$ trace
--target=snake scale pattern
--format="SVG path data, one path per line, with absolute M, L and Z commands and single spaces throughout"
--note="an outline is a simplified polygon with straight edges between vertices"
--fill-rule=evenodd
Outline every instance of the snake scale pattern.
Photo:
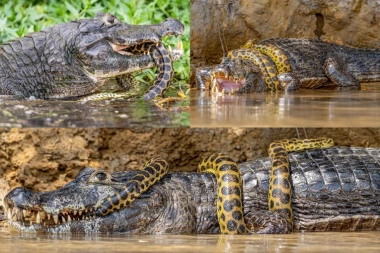
M 115 211 L 127 206 L 135 200 L 151 186 L 153 185 L 165 175 L 167 174 L 169 167 L 168 163 L 164 159 L 158 158 L 153 158 L 147 162 L 142 170 L 141 170 L 131 179 L 124 185 L 122 190 L 115 195 L 109 198 L 101 204 L 101 205 L 96 211 L 95 215 L 100 216 L 104 216 Z M 92 183 L 96 183 L 99 179 L 99 173 L 102 173 L 104 176 L 100 176 L 103 180 L 107 178 L 110 180 L 110 176 L 105 176 L 105 172 L 101 171 L 96 171 L 94 175 L 90 177 L 89 182 Z
M 244 220 L 242 202 L 242 181 L 239 169 L 233 159 L 223 154 L 207 156 L 199 165 L 198 172 L 205 172 L 214 174 L 217 180 L 218 191 L 217 204 L 217 210 L 221 233 L 226 234 L 244 234 L 248 231 Z M 288 152 L 301 151 L 314 148 L 327 148 L 334 145 L 333 140 L 328 138 L 320 138 L 318 139 L 306 139 L 304 140 L 294 139 L 272 142 L 269 148 L 269 154 L 272 161 L 268 199 L 268 206 L 270 211 L 277 212 L 288 220 L 292 225 L 293 219 L 291 202 L 292 198 L 290 178 L 290 166 L 288 156 Z

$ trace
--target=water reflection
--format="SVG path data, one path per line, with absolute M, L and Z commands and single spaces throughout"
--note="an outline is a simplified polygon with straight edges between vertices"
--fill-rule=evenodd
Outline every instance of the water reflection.
M 19 234 L 0 233 L 1 252 L 17 252 L 21 253 L 28 252 L 32 249 L 38 249 L 38 252 L 75 252 L 79 251 L 88 252 L 159 252 L 265 252 L 365 252 L 379 252 L 380 248 L 380 231 L 374 231 L 372 232 L 350 233 L 296 233 L 288 235 L 244 235 L 234 236 L 212 235 L 103 235 L 99 236 L 91 235 L 79 235 L 75 236 L 67 234 L 57 235 Z
M 221 96 L 202 91 L 194 91 L 191 95 L 191 127 L 225 127 L 229 126 L 252 127 L 366 127 L 380 127 L 380 121 L 378 119 L 380 115 L 380 94 L 379 83 L 372 86 L 368 84 L 360 91 L 305 90 L 301 90 L 291 93 L 255 93 L 231 96 L 227 95 Z
M 33 101 L 23 100 L 0 100 L 0 127 L 136 127 L 140 126 L 149 127 L 184 127 L 189 126 L 189 112 L 181 109 L 180 103 L 176 108 L 179 110 L 164 110 L 158 107 L 151 101 L 126 100 L 122 99 L 110 101 L 93 101 L 84 103 L 73 101 L 51 101 L 37 100 Z

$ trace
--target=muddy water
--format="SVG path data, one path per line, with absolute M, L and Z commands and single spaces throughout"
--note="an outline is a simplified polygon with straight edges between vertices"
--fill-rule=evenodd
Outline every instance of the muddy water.
M 367 84 L 362 86 L 363 90 L 359 91 L 306 90 L 306 89 L 288 93 L 282 92 L 273 94 L 269 93 L 255 93 L 240 95 L 213 95 L 208 92 L 194 91 L 192 95 L 190 116 L 191 115 L 191 127 L 230 127 L 234 126 L 247 127 L 380 127 L 380 122 L 378 119 L 380 115 L 380 84 Z
M 33 250 L 38 250 L 38 252 L 55 252 L 59 253 L 68 252 L 126 252 L 380 252 L 380 232 L 345 233 L 296 233 L 288 235 L 250 235 L 244 236 L 200 235 L 164 235 L 154 236 L 138 235 L 130 236 L 126 235 L 96 236 L 45 235 L 0 233 L 0 252 L 24 253 L 29 253 Z
M 24 100 L 10 100 L 0 99 L 0 127 L 113 127 L 137 127 L 141 126 L 148 127 L 184 127 L 189 126 L 189 112 L 185 110 L 179 105 L 172 107 L 167 110 L 156 106 L 154 102 L 149 102 L 134 100 L 126 100 L 122 99 L 110 101 L 93 101 L 84 103 L 75 101 L 52 101 L 36 100 L 32 101 Z

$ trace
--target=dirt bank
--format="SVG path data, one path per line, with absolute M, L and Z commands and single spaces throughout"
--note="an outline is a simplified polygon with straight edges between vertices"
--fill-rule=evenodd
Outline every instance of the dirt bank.
M 0 129 L 0 175 L 10 184 L 11 188 L 22 185 L 37 190 L 55 190 L 74 178 L 81 169 L 87 166 L 98 168 L 104 168 L 111 171 L 134 169 L 140 168 L 146 160 L 155 155 L 161 156 L 169 161 L 172 171 L 195 171 L 200 159 L 209 154 L 221 152 L 229 154 L 239 162 L 242 162 L 266 155 L 269 143 L 275 140 L 297 137 L 295 129 L 248 129 L 233 128 L 229 129 L 134 129 L 130 130 L 106 129 Z M 334 138 L 337 145 L 359 146 L 366 147 L 380 147 L 380 129 L 305 129 L 309 138 L 314 137 L 325 136 Z

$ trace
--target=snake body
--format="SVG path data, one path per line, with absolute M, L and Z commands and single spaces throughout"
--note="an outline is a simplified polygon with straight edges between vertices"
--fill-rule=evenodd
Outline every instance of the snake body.
M 221 233 L 226 234 L 244 234 L 248 232 L 247 227 L 244 221 L 242 203 L 242 181 L 239 169 L 233 159 L 223 154 L 207 156 L 199 165 L 198 172 L 204 172 L 214 174 L 217 180 L 218 191 L 217 206 L 217 212 Z M 326 138 L 321 138 L 317 139 L 307 139 L 303 140 L 295 139 L 272 142 L 269 148 L 269 153 L 272 160 L 268 201 L 269 210 L 279 213 L 292 224 L 293 220 L 291 200 L 290 167 L 288 157 L 288 152 L 300 151 L 315 148 L 326 148 L 334 145 L 333 140 Z
M 244 221 L 242 203 L 242 179 L 237 165 L 232 158 L 222 154 L 212 155 L 204 159 L 198 166 L 198 172 L 212 173 L 216 176 L 218 188 L 217 208 L 217 212 L 221 233 L 226 234 L 244 234 L 247 230 Z
M 268 198 L 268 204 L 269 210 L 281 213 L 292 223 L 293 221 L 293 217 L 291 203 L 291 195 L 292 197 L 290 178 L 290 168 L 288 156 L 288 152 L 301 151 L 314 148 L 325 148 L 333 146 L 334 144 L 333 140 L 328 138 L 321 138 L 319 139 L 308 139 L 302 140 L 296 139 L 277 141 L 270 144 L 269 151 L 269 155 L 271 159 L 271 168 Z
M 100 216 L 104 216 L 115 211 L 127 206 L 135 200 L 151 186 L 153 185 L 165 175 L 167 174 L 169 168 L 168 163 L 164 159 L 158 158 L 153 158 L 147 162 L 142 170 L 141 170 L 123 186 L 123 189 L 115 195 L 109 198 L 102 203 L 100 207 L 96 210 L 95 215 Z

